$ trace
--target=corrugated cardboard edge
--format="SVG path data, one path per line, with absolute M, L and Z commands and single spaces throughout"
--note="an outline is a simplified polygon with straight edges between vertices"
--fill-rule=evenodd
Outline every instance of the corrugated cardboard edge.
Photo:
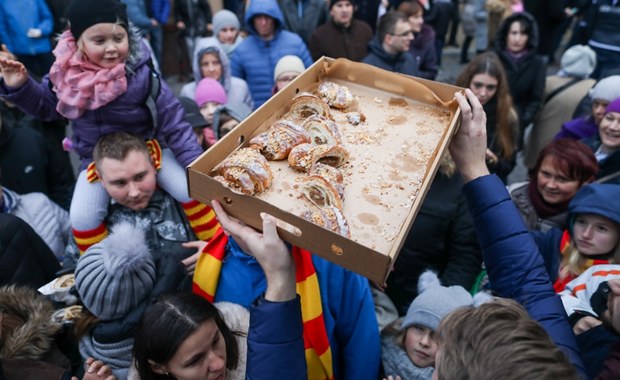
M 279 227 L 279 233 L 282 239 L 317 254 L 322 257 L 366 277 L 379 284 L 384 283 L 399 252 L 438 168 L 440 159 L 436 154 L 445 151 L 459 123 L 460 110 L 453 99 L 454 93 L 462 89 L 457 87 L 385 71 L 375 67 L 342 59 L 334 60 L 323 56 L 302 74 L 258 109 L 206 152 L 194 161 L 188 168 L 188 185 L 191 197 L 207 204 L 214 199 L 219 201 L 230 215 L 240 219 L 256 229 L 262 229 L 261 213 L 266 212 L 304 232 L 300 236 Z M 291 99 L 302 89 L 309 87 L 326 77 L 334 77 L 390 92 L 396 95 L 416 98 L 429 105 L 445 108 L 451 112 L 451 123 L 444 133 L 428 168 L 419 193 L 407 215 L 406 221 L 389 253 L 385 255 L 304 220 L 257 198 L 236 193 L 209 176 L 213 168 L 234 150 L 242 146 L 254 136 L 268 127 L 264 120 L 275 121 L 288 106 Z M 257 124 L 264 124 L 261 129 Z

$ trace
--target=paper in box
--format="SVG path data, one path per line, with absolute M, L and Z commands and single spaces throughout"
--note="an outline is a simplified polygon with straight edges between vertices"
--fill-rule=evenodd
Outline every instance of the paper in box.
M 279 220 L 279 234 L 285 241 L 303 248 L 379 283 L 383 283 L 387 277 L 434 177 L 451 137 L 455 131 L 460 110 L 452 98 L 460 88 L 389 72 L 371 66 L 342 59 L 335 60 L 323 57 L 241 123 L 188 167 L 188 178 L 191 197 L 205 203 L 217 199 L 229 214 L 258 229 L 262 228 L 261 212 L 271 214 Z M 332 115 L 339 126 L 345 148 L 350 152 L 349 162 L 343 167 L 345 191 L 343 212 L 350 225 L 351 235 L 349 239 L 302 219 L 299 215 L 312 206 L 301 197 L 298 184 L 304 173 L 296 172 L 288 166 L 287 161 L 269 161 L 274 177 L 270 191 L 254 196 L 243 195 L 232 190 L 213 178 L 214 168 L 234 150 L 247 146 L 251 138 L 264 131 L 288 111 L 291 99 L 301 91 L 315 91 L 321 81 L 330 81 L 349 87 L 356 100 L 351 108 L 364 114 L 367 120 L 358 126 L 349 123 L 345 112 L 332 109 Z

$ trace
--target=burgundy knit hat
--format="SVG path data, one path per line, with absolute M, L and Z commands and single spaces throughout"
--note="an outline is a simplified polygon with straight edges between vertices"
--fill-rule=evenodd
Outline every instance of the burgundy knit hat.
M 620 113 L 620 97 L 618 98 L 617 98 L 610 103 L 606 109 L 605 113 L 613 112 L 618 113 Z

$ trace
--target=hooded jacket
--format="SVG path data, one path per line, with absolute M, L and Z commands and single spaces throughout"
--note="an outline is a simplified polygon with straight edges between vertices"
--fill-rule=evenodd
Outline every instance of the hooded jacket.
M 537 23 L 530 14 L 524 12 L 513 14 L 504 20 L 501 25 L 496 38 L 495 48 L 506 72 L 510 90 L 519 119 L 522 130 L 533 121 L 543 101 L 546 73 L 546 59 L 537 54 L 537 50 L 539 38 Z M 523 57 L 515 61 L 507 51 L 507 37 L 510 26 L 515 20 L 531 25 L 531 34 L 528 39 Z
M 273 77 L 275 67 L 279 59 L 286 55 L 297 55 L 304 63 L 305 67 L 309 67 L 313 62 L 303 40 L 297 35 L 283 29 L 283 16 L 275 0 L 252 0 L 246 12 L 245 23 L 250 34 L 234 51 L 231 61 L 231 75 L 246 80 L 256 108 L 260 107 L 272 94 L 272 89 L 275 83 Z M 273 38 L 267 41 L 259 36 L 253 25 L 253 18 L 260 14 L 267 15 L 275 19 L 275 30 Z
M 194 100 L 195 90 L 198 82 L 203 79 L 200 66 L 200 61 L 204 55 L 203 50 L 210 47 L 217 48 L 222 68 L 222 76 L 219 81 L 225 89 L 228 98 L 228 102 L 241 103 L 245 103 L 251 110 L 255 106 L 250 94 L 248 85 L 244 79 L 231 76 L 230 61 L 228 56 L 219 42 L 215 37 L 210 37 L 198 41 L 195 47 L 192 62 L 192 68 L 194 77 L 194 81 L 183 86 L 181 90 L 180 96 L 184 96 Z
M 620 224 L 620 203 L 616 201 L 620 196 L 620 186 L 613 184 L 599 184 L 596 183 L 583 186 L 577 193 L 569 204 L 567 221 L 569 233 L 572 235 L 572 224 L 577 214 L 594 214 L 603 216 L 619 224 Z M 546 233 L 536 232 L 532 232 L 534 238 L 544 260 L 549 276 L 554 283 L 558 279 L 562 255 L 560 249 L 562 236 L 564 231 L 558 228 L 553 228 Z
M 409 52 L 402 52 L 394 54 L 391 54 L 385 51 L 380 41 L 379 41 L 377 36 L 371 40 L 369 47 L 369 54 L 361 62 L 372 65 L 388 71 L 405 74 L 407 75 L 418 76 L 418 74 L 416 62 L 413 57 Z
M 95 110 L 87 110 L 77 119 L 73 120 L 73 150 L 82 158 L 81 169 L 85 169 L 92 160 L 93 149 L 100 137 L 120 131 L 129 132 L 145 138 L 157 138 L 163 148 L 170 148 L 180 165 L 187 166 L 202 153 L 191 127 L 183 118 L 184 114 L 182 106 L 164 80 L 160 80 L 160 91 L 156 99 L 158 130 L 154 137 L 153 119 L 145 101 L 150 94 L 152 69 L 150 63 L 150 50 L 137 34 L 134 28 L 130 28 L 130 49 L 126 64 L 127 78 L 127 91 L 111 102 Z M 43 120 L 54 120 L 63 117 L 55 110 L 58 101 L 47 74 L 39 84 L 31 77 L 21 88 L 11 89 L 0 80 L 0 96 L 17 105 L 25 112 Z

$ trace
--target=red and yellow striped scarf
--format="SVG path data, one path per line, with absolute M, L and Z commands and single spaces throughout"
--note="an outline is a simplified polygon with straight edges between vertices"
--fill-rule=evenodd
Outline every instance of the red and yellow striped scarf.
M 312 380 L 324 379 L 333 380 L 332 354 L 323 316 L 321 297 L 317 275 L 312 260 L 311 253 L 294 246 L 292 252 L 296 267 L 296 288 L 301 300 L 306 362 L 307 362 L 308 378 Z M 218 284 L 228 239 L 223 230 L 219 229 L 204 250 L 197 263 L 193 279 L 193 292 L 213 302 Z
M 576 275 L 570 274 L 564 277 L 559 276 L 553 285 L 557 294 L 563 291 L 568 283 L 577 277 Z M 568 254 L 569 248 L 571 248 L 571 238 L 568 230 L 564 230 L 561 238 L 560 245 L 560 251 L 562 255 Z M 610 264 L 609 260 L 593 259 L 587 259 L 584 264 L 583 270 L 585 271 L 593 265 L 597 265 Z
M 156 170 L 160 170 L 162 163 L 162 150 L 160 145 L 156 139 L 150 139 L 145 142 L 146 144 L 153 163 Z M 87 173 L 87 179 L 89 183 L 92 183 L 100 180 L 100 179 L 96 171 L 96 166 L 94 161 L 88 165 L 86 169 Z

